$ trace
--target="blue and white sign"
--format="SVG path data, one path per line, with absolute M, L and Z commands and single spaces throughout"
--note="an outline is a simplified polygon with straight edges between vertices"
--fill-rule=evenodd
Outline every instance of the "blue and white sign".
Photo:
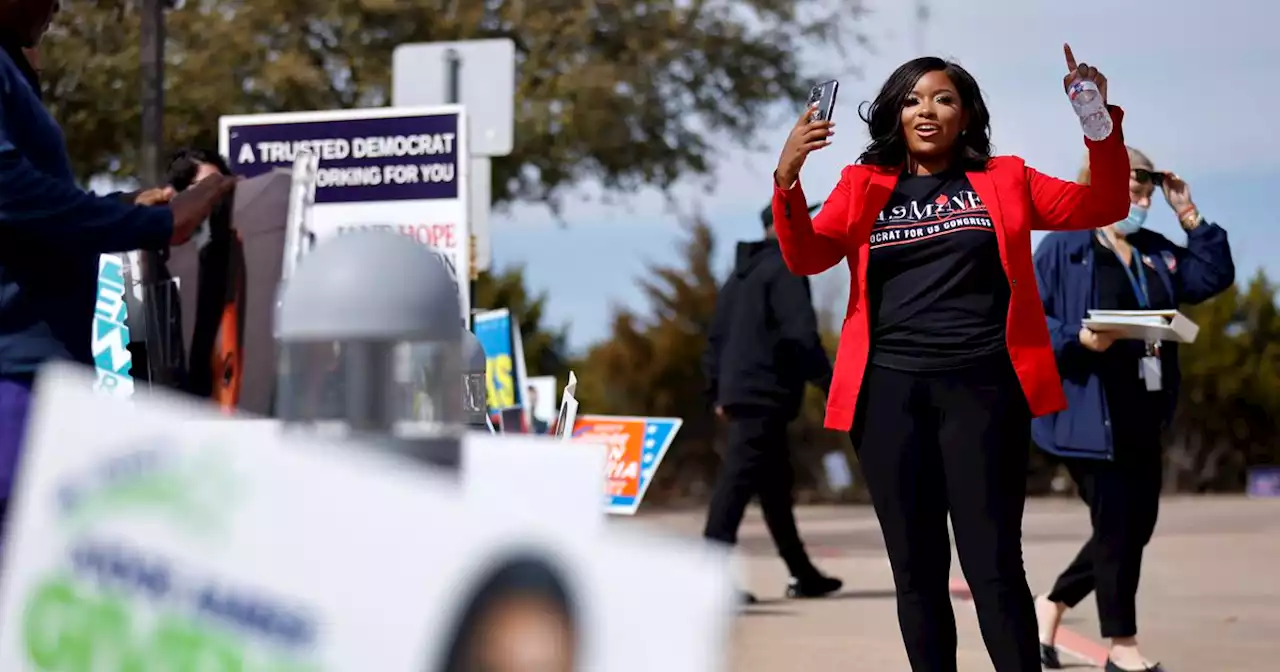
M 130 341 L 130 333 L 127 323 L 127 308 L 125 300 L 126 286 L 124 275 L 124 257 L 119 255 L 104 254 L 99 257 L 99 277 L 91 346 L 96 372 L 96 389 L 113 395 L 130 396 L 133 391 L 133 381 L 131 377 L 131 355 L 127 348 Z
M 231 116 L 220 118 L 220 149 L 235 174 L 252 177 L 277 168 L 290 169 L 299 150 L 312 151 L 319 159 L 316 192 L 308 223 L 318 239 L 354 230 L 385 229 L 411 237 L 441 254 L 457 279 L 463 317 L 469 319 L 470 233 L 468 214 L 466 116 L 459 105 L 417 108 L 384 108 Z

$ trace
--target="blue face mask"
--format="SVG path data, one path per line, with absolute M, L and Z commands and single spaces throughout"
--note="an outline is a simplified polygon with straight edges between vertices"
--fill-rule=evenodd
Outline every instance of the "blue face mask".
M 1138 231 L 1142 228 L 1148 213 L 1148 209 L 1136 204 L 1131 204 L 1128 216 L 1123 220 L 1114 224 L 1115 230 L 1122 235 L 1129 235 Z

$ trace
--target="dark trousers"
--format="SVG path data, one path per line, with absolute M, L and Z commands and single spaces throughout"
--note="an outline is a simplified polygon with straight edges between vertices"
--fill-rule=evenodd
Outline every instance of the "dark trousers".
M 912 672 L 956 672 L 957 633 L 949 593 L 951 546 L 947 522 L 949 512 L 961 566 L 972 593 L 983 637 L 996 672 L 1040 672 L 1035 612 L 1023 565 L 1021 535 L 1030 444 L 1028 405 L 1007 358 L 991 364 L 935 373 L 915 373 L 868 366 L 852 437 L 881 528 L 894 577 L 901 630 Z
M 1158 426 L 1143 432 L 1116 432 L 1117 458 L 1113 460 L 1070 459 L 1065 463 L 1078 487 L 1079 495 L 1089 506 L 1093 532 L 1074 560 L 1059 577 L 1048 598 L 1073 608 L 1095 590 L 1102 637 L 1108 638 L 1131 637 L 1137 635 L 1136 598 L 1144 549 L 1153 534 L 1157 520 L 1162 479 L 1161 449 Z
M 731 545 L 736 544 L 738 529 L 752 496 L 758 496 L 765 522 L 779 553 L 793 576 L 801 578 L 814 571 L 798 533 L 793 508 L 794 471 L 791 463 L 786 430 L 790 418 L 766 409 L 727 409 L 728 431 L 728 444 L 724 461 L 719 471 L 707 518 L 704 535 L 708 539 Z

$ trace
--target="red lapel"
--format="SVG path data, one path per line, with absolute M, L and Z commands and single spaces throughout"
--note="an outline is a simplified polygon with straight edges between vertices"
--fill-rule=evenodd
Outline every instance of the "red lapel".
M 849 257 L 851 278 L 855 292 L 850 298 L 852 304 L 864 312 L 863 319 L 866 319 L 865 311 L 867 298 L 866 289 L 866 271 L 869 261 L 869 243 L 871 231 L 878 216 L 888 203 L 898 179 L 898 169 L 873 167 L 864 167 L 869 173 L 859 209 L 855 212 L 851 212 L 849 248 L 852 253 Z
M 999 190 L 988 171 L 973 171 L 966 174 L 975 192 L 986 207 L 993 222 L 998 244 L 1001 259 L 1007 275 L 1009 271 L 1007 259 L 1009 258 L 1006 224 L 1001 208 L 999 198 Z
M 859 211 L 852 214 L 851 229 L 851 248 L 860 249 L 869 244 L 870 233 L 878 216 L 886 206 L 898 181 L 898 170 L 874 167 L 868 169 L 870 173 Z

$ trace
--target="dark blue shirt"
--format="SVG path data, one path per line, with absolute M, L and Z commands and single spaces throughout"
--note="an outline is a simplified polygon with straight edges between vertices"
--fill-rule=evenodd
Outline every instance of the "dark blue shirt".
M 169 208 L 134 206 L 114 196 L 97 196 L 77 186 L 61 130 L 44 107 L 29 73 L 13 59 L 14 50 L 0 50 L 0 377 L 28 376 L 47 360 L 62 359 L 91 364 L 91 332 L 95 305 L 99 254 L 166 247 L 172 234 L 173 220 Z

